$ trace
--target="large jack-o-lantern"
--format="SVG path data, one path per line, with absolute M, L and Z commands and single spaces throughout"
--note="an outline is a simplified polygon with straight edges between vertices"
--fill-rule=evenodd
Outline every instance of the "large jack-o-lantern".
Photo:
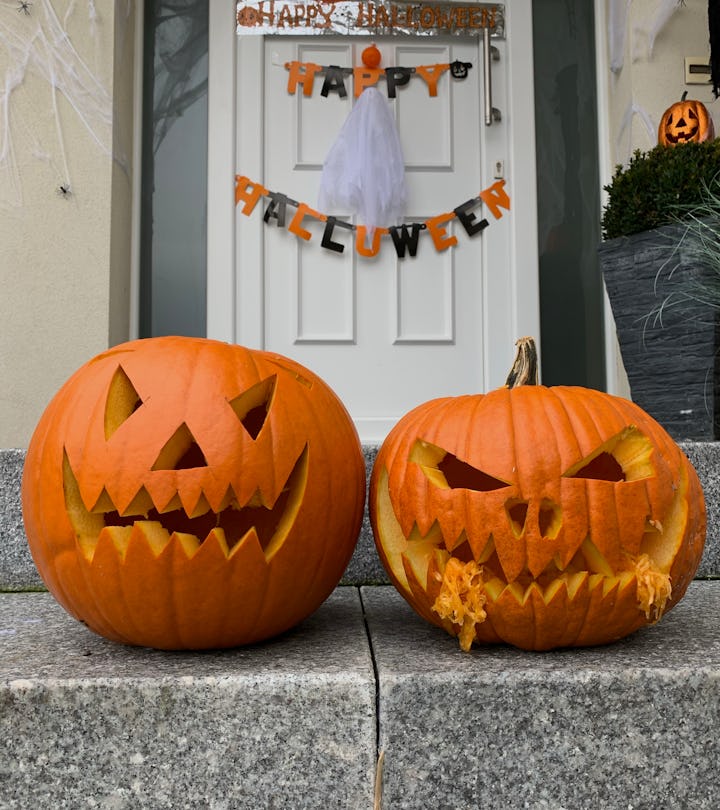
M 659 618 L 682 597 L 700 561 L 705 537 L 705 507 L 699 479 L 686 457 L 659 424 L 630 401 L 585 388 L 527 384 L 523 370 L 534 366 L 534 344 L 523 340 L 507 387 L 486 394 L 437 399 L 419 406 L 401 419 L 380 448 L 371 478 L 370 510 L 378 551 L 396 587 L 421 616 L 458 636 L 465 651 L 474 643 L 508 643 L 527 649 L 590 645 L 614 641 Z
M 22 482 L 23 513 L 31 552 L 47 587 L 68 611 L 98 633 L 118 641 L 167 649 L 228 647 L 260 640 L 288 629 L 316 609 L 337 584 L 352 553 L 358 534 L 364 505 L 365 468 L 357 433 L 343 405 L 321 379 L 288 358 L 205 339 L 169 337 L 130 342 L 104 352 L 77 371 L 58 392 L 39 421 L 28 450 Z
M 701 143 L 715 138 L 713 120 L 706 106 L 700 101 L 686 98 L 687 92 L 685 90 L 681 100 L 672 104 L 663 114 L 658 129 L 658 143 L 665 146 L 675 146 L 691 142 Z

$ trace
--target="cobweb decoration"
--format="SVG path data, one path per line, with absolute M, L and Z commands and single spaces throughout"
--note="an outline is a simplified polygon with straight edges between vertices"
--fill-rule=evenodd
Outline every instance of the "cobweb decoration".
M 628 15 L 631 0 L 608 0 L 608 41 L 610 70 L 615 73 L 619 73 L 623 69 Z
M 646 55 L 648 59 L 652 59 L 655 41 L 659 34 L 682 4 L 681 0 L 661 0 L 655 9 L 652 15 L 634 28 L 633 60 L 641 59 L 642 53 L 641 43 L 644 39 L 646 45 Z
M 648 59 L 652 58 L 655 42 L 658 36 L 678 9 L 685 4 L 683 0 L 658 0 L 651 13 L 641 22 L 632 28 L 632 58 L 634 62 L 644 56 Z M 618 73 L 623 69 L 628 28 L 628 18 L 632 0 L 608 0 L 608 43 L 610 68 L 612 72 Z M 643 54 L 643 42 L 646 47 Z
M 657 144 L 657 125 L 647 111 L 639 104 L 631 99 L 626 108 L 619 129 L 616 141 L 619 163 L 626 164 L 630 161 L 632 150 L 632 127 L 633 119 L 637 116 L 641 121 L 650 148 Z M 626 137 L 626 142 L 623 149 L 622 144 L 624 134 Z
M 102 152 L 111 156 L 113 140 L 112 100 L 108 91 L 75 48 L 67 31 L 71 16 L 79 12 L 76 1 L 69 2 L 62 23 L 50 0 L 34 0 L 25 7 L 14 0 L 1 0 L 0 5 L 0 205 L 21 206 L 23 200 L 18 158 L 19 144 L 34 157 L 49 164 L 57 178 L 56 187 L 72 188 L 65 139 L 58 106 L 59 95 L 65 98 Z M 32 121 L 27 121 L 17 101 L 19 89 L 29 76 L 38 77 L 47 87 L 47 102 L 55 122 L 54 133 L 38 136 Z M 98 26 L 101 22 L 94 0 L 85 0 L 88 28 L 91 38 L 99 49 Z M 118 24 L 122 24 L 122 10 L 117 8 Z M 125 3 L 127 14 L 131 11 L 131 0 Z

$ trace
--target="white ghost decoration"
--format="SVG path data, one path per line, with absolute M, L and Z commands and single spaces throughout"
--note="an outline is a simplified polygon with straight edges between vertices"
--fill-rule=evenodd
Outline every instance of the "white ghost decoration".
M 370 232 L 379 227 L 386 227 L 398 224 L 404 213 L 407 197 L 403 157 L 395 120 L 388 102 L 375 87 L 370 87 L 363 91 L 345 122 L 323 165 L 318 202 L 321 211 L 333 211 L 358 214 L 358 224 L 367 226 Z

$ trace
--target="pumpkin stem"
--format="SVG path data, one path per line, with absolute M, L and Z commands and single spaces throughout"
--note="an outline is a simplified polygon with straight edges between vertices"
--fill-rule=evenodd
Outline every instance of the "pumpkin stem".
M 517 352 L 513 365 L 508 375 L 505 385 L 506 388 L 514 388 L 523 385 L 538 385 L 538 365 L 537 350 L 535 342 L 532 337 L 523 337 L 516 342 Z
M 681 100 L 682 101 L 684 102 L 685 101 L 689 91 L 685 90 L 682 95 Z

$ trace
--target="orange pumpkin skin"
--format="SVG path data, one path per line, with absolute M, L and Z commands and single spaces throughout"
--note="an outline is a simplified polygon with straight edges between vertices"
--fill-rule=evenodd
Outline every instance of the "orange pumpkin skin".
M 665 146 L 673 146 L 690 142 L 702 142 L 713 140 L 715 136 L 713 120 L 706 106 L 698 100 L 686 99 L 684 94 L 683 99 L 671 105 L 663 114 L 658 129 L 658 143 Z
M 370 480 L 370 515 L 379 554 L 397 589 L 420 615 L 457 636 L 466 651 L 472 643 L 508 643 L 531 651 L 612 642 L 656 620 L 682 597 L 699 564 L 705 539 L 705 505 L 699 480 L 688 460 L 660 425 L 632 402 L 593 390 L 576 387 L 523 386 L 477 395 L 438 399 L 419 406 L 401 419 L 381 446 Z
M 321 379 L 288 358 L 205 339 L 166 337 L 129 342 L 104 352 L 79 369 L 61 388 L 42 415 L 29 445 L 22 481 L 23 516 L 32 556 L 49 590 L 66 610 L 98 633 L 115 641 L 166 649 L 224 648 L 259 641 L 291 628 L 317 608 L 337 584 L 352 553 L 359 531 L 364 506 L 365 466 L 356 430 L 342 403 Z

